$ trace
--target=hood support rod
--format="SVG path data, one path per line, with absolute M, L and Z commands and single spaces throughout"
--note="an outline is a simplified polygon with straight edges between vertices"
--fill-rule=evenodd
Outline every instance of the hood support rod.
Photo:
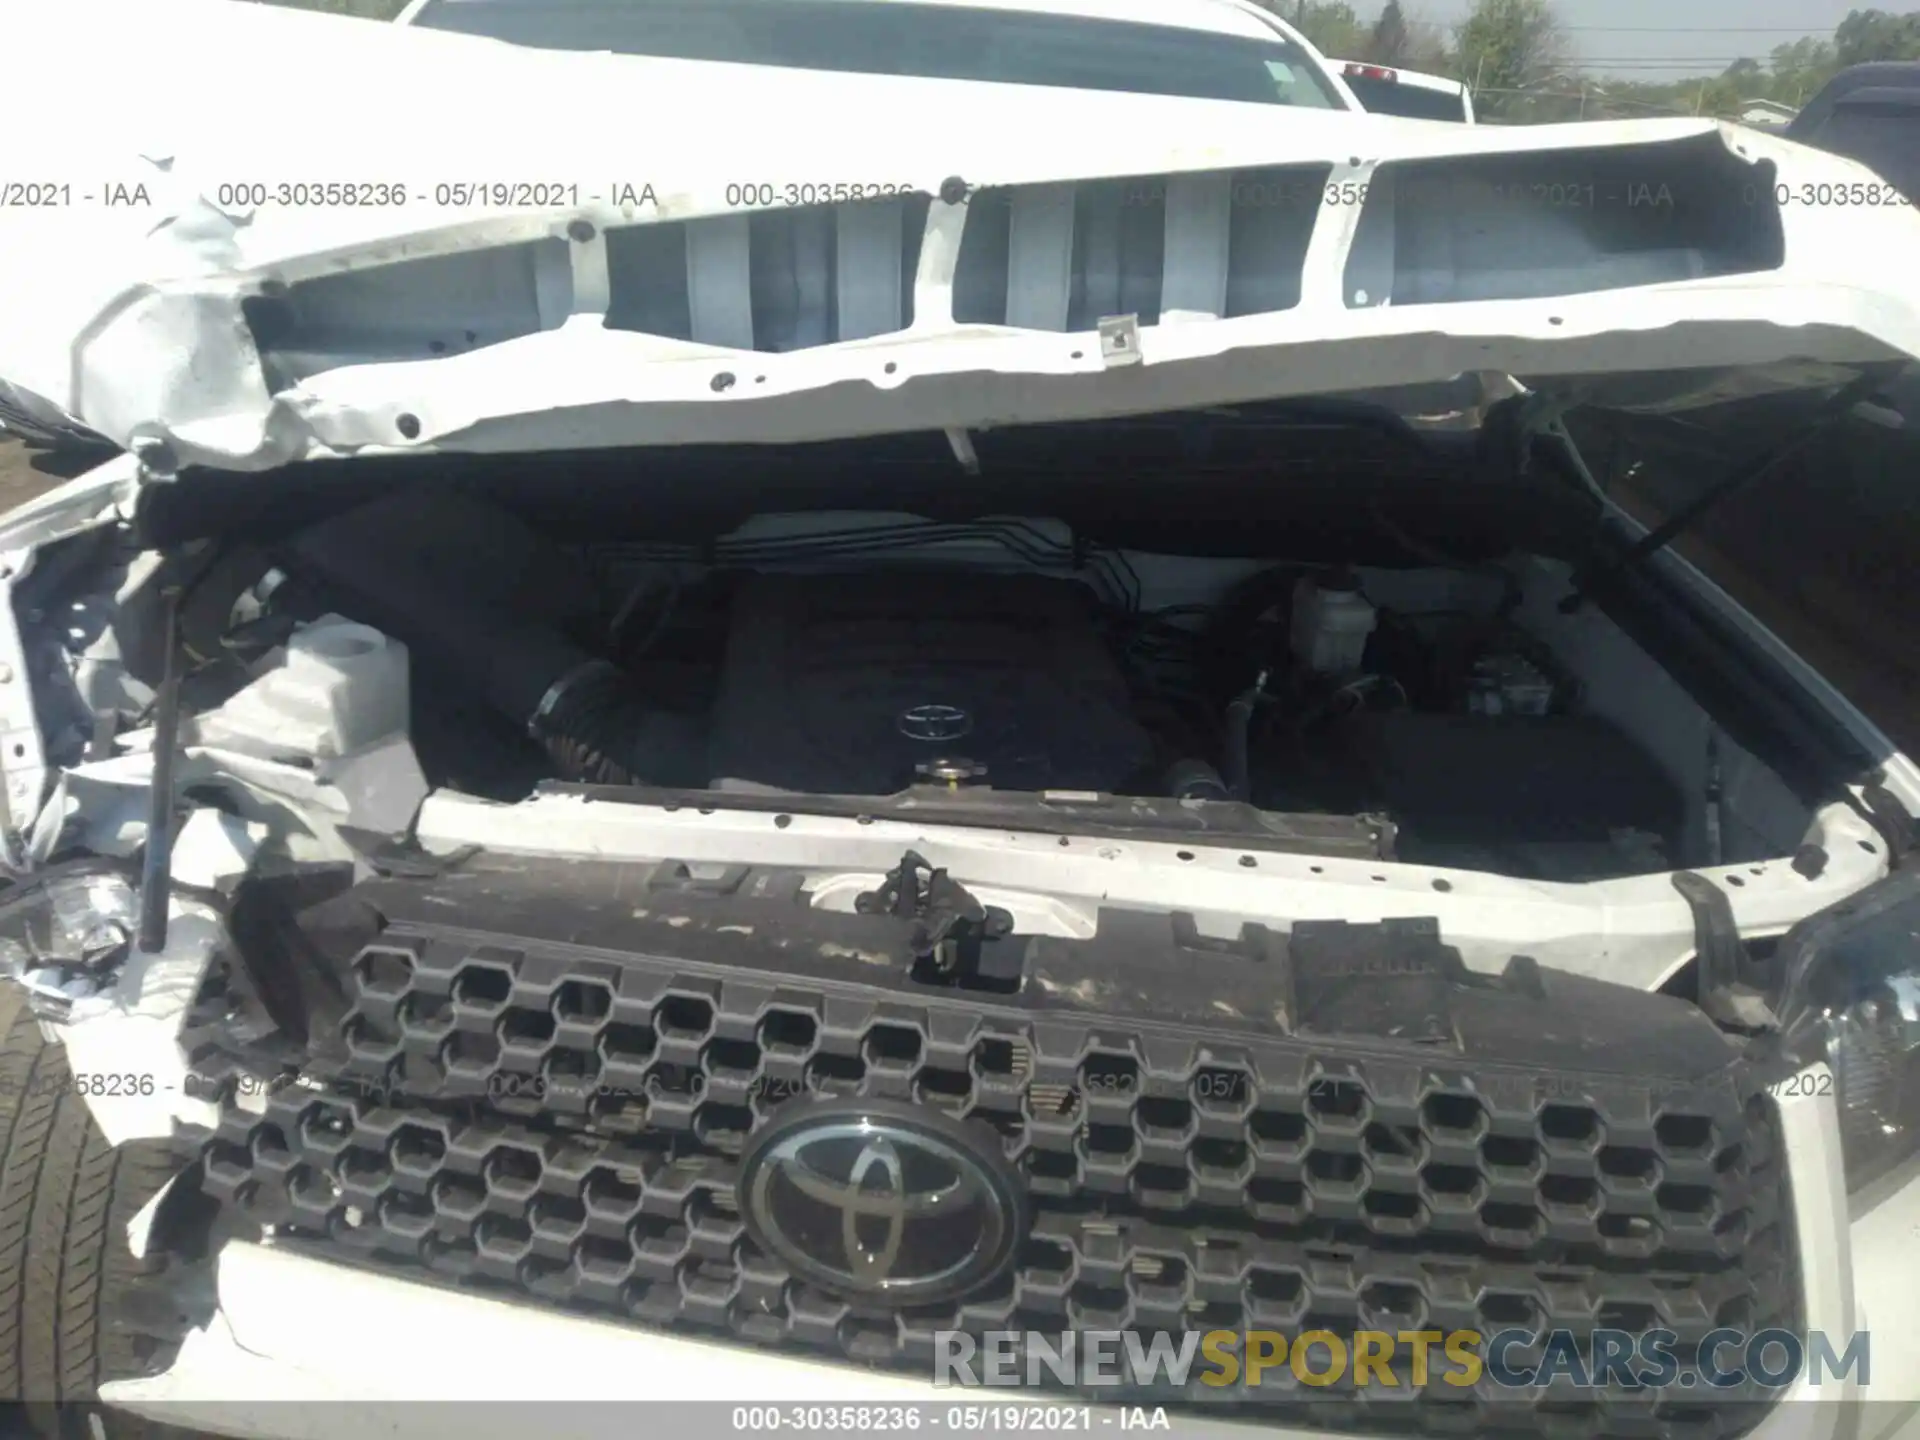
M 1698 494 L 1618 556 L 1573 578 L 1573 592 L 1559 603 L 1561 613 L 1573 613 L 1605 582 L 1636 567 L 1665 547 L 1726 496 L 1757 480 L 1843 422 L 1856 405 L 1871 398 L 1890 376 L 1887 368 L 1871 366 L 1832 395 L 1807 423 L 1783 441 L 1776 442 L 1736 467 L 1726 476 Z
M 179 635 L 180 590 L 172 588 L 165 592 L 163 673 L 158 691 L 151 757 L 148 826 L 140 880 L 137 945 L 143 953 L 154 954 L 163 951 L 167 944 L 175 802 L 174 760 L 181 729 Z

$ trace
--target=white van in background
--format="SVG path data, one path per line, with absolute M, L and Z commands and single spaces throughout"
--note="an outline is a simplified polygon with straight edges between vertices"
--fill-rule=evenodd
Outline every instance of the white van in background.
M 1360 62 L 1335 60 L 1330 62 L 1367 111 L 1411 118 L 1476 124 L 1470 92 L 1463 82 L 1432 74 Z

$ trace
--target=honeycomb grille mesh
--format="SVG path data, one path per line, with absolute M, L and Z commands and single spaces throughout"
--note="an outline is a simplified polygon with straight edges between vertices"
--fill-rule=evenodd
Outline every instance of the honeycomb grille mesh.
M 1798 1282 L 1772 1108 L 1757 1090 L 1605 1091 L 1542 1100 L 1535 1081 L 1317 1049 L 1211 1044 L 1140 1021 L 1014 1016 L 949 995 L 902 999 L 691 973 L 663 960 L 613 961 L 387 934 L 355 959 L 342 1059 L 281 1072 L 240 1050 L 209 1045 L 194 1057 L 200 1092 L 218 1099 L 218 1125 L 184 1134 L 204 1162 L 204 1189 L 247 1219 L 337 1258 L 516 1292 L 617 1317 L 926 1368 L 940 1329 L 1333 1330 L 1669 1328 L 1682 1363 L 1710 1329 L 1795 1323 Z M 996 1131 L 1028 1182 L 1036 1218 L 1013 1273 L 996 1288 L 953 1304 L 875 1313 L 801 1284 L 746 1234 L 734 1198 L 736 1155 L 757 1124 L 803 1093 L 915 1099 Z M 1313 1405 L 1314 1424 L 1636 1434 L 1657 1414 L 1661 1433 L 1722 1435 L 1754 1423 L 1753 1391 L 1629 1398 L 1591 1389 L 1572 1402 L 1434 1385 L 1412 1405 L 1362 1390 L 1348 1406 Z M 1291 1404 L 1284 1375 L 1256 1396 L 1262 1406 Z

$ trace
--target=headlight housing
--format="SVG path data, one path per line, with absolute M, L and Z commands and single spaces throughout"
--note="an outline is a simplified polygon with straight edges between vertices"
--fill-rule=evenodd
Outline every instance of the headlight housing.
M 1920 1151 L 1920 874 L 1894 875 L 1851 900 L 1810 920 L 1786 937 L 1788 1013 L 1783 1017 L 1794 1055 L 1805 1062 L 1824 1057 L 1833 1073 L 1849 1192 L 1859 1190 Z

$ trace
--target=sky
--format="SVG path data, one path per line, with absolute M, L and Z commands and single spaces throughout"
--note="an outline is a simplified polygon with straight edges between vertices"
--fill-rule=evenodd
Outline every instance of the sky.
M 1914 6 L 1895 0 L 1811 0 L 1553 0 L 1570 43 L 1586 67 L 1593 72 L 1656 81 L 1687 75 L 1716 73 L 1741 55 L 1763 60 L 1773 47 L 1811 34 L 1826 38 L 1852 8 L 1880 8 L 1900 13 Z M 1408 13 L 1449 28 L 1466 14 L 1471 0 L 1402 0 Z M 1354 9 L 1364 16 L 1379 9 L 1360 2 Z

